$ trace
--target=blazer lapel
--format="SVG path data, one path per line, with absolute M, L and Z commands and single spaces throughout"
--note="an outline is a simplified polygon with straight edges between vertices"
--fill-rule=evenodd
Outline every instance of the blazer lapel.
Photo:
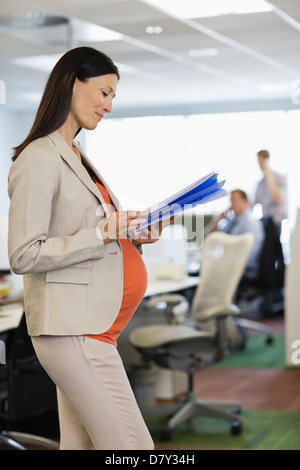
M 101 175 L 88 158 L 84 151 L 79 143 L 80 142 L 73 141 L 73 145 L 79 150 L 86 165 L 90 168 L 91 168 L 97 177 L 105 187 L 106 188 L 111 199 L 113 203 L 117 210 L 122 210 L 120 203 L 117 198 L 104 179 Z
M 103 206 L 105 211 L 106 216 L 108 216 L 109 212 L 102 196 L 96 185 L 92 180 L 90 176 L 82 164 L 79 160 L 76 155 L 68 145 L 59 132 L 56 131 L 48 136 L 54 143 L 58 149 L 62 158 L 63 158 L 76 174 L 80 179 L 85 186 L 97 197 Z M 111 191 L 99 173 L 88 159 L 81 147 L 77 142 L 73 141 L 74 146 L 79 150 L 86 164 L 94 171 L 96 175 L 103 183 L 108 191 L 115 206 L 117 210 L 120 210 L 120 205 L 117 199 Z

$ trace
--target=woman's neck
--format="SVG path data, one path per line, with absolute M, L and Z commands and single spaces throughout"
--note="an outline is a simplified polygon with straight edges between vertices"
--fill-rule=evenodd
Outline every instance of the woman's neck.
M 81 162 L 81 155 L 79 151 L 76 147 L 73 146 L 72 141 L 73 143 L 73 138 L 76 132 L 73 131 L 67 124 L 66 122 L 64 125 L 57 130 L 79 159 Z

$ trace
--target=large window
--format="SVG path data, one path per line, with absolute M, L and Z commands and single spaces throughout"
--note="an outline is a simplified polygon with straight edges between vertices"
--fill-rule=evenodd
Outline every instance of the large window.
M 124 208 L 142 209 L 158 202 L 188 183 L 190 179 L 186 148 L 185 135 L 186 120 L 182 117 L 153 117 L 122 119 L 104 119 L 95 131 L 88 134 L 85 144 L 91 158 L 94 163 L 113 190 L 115 190 Z
M 120 119 L 104 119 L 95 131 L 86 133 L 84 145 L 90 158 L 117 195 L 125 209 L 142 209 L 157 202 L 207 173 L 213 170 L 219 172 L 219 176 L 226 179 L 226 187 L 228 191 L 238 187 L 246 190 L 250 198 L 253 196 L 256 183 L 262 176 L 256 158 L 257 151 L 266 147 L 271 153 L 271 165 L 275 170 L 288 175 L 289 199 L 289 217 L 292 225 L 295 219 L 297 209 L 300 205 L 300 193 L 297 180 L 296 166 L 300 153 L 299 131 L 300 111 L 296 110 L 287 112 L 281 111 L 215 114 L 184 116 L 148 117 Z M 203 213 L 215 213 L 227 206 L 229 200 L 225 198 L 201 207 Z

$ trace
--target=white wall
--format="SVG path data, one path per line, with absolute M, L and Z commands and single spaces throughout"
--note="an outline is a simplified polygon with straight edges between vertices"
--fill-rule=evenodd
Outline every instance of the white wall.
M 30 129 L 34 118 L 34 113 L 19 113 L 6 110 L 5 105 L 1 105 L 0 110 L 0 127 L 1 131 L 0 146 L 0 216 L 7 216 L 9 205 L 9 199 L 7 193 L 7 181 L 9 169 L 11 164 L 12 148 L 22 142 L 22 141 L 26 136 Z
M 3 216 L 7 214 L 8 206 L 9 202 L 7 194 L 7 177 L 9 169 L 11 162 L 12 146 L 16 145 L 15 136 L 16 118 L 14 114 L 10 112 L 4 112 L 0 107 L 0 126 L 1 130 L 0 149 L 0 193 L 0 216 Z
M 12 148 L 20 143 L 25 138 L 31 127 L 34 117 L 34 113 L 19 113 L 6 110 L 4 105 L 0 105 L 0 127 L 1 131 L 0 146 L 0 268 L 9 268 L 8 262 L 7 245 L 6 241 L 7 237 L 7 230 L 9 202 L 7 191 L 7 182 L 9 169 L 12 162 L 11 157 L 13 152 Z M 23 287 L 22 277 L 12 274 L 11 279 L 13 289 L 10 295 L 11 298 L 21 298 Z

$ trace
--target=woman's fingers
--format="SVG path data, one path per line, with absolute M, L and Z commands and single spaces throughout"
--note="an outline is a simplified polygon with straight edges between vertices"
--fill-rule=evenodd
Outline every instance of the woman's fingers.
M 147 220 L 148 212 L 146 211 L 121 211 L 112 213 L 99 227 L 101 231 L 102 237 L 105 243 L 108 243 L 117 240 L 121 238 L 127 238 L 129 234 L 134 232 L 137 228 Z

